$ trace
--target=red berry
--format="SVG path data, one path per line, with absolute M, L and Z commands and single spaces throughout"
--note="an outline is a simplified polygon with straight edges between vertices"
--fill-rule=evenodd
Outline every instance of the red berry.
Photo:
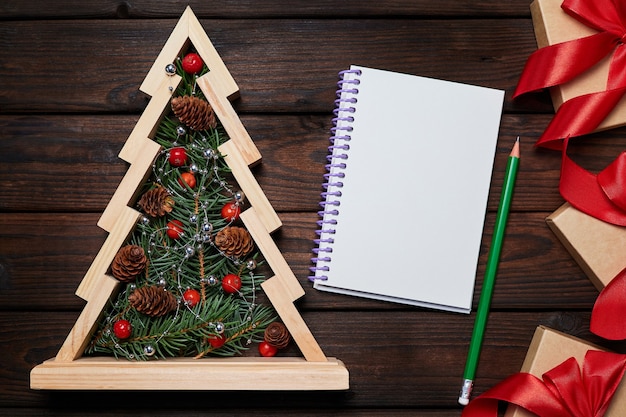
M 270 345 L 268 342 L 264 341 L 260 343 L 259 344 L 258 349 L 260 354 L 265 357 L 271 357 L 275 356 L 278 350 L 275 346 Z
M 129 338 L 132 332 L 132 326 L 130 322 L 126 320 L 122 319 L 115 322 L 113 328 L 115 336 L 119 339 L 125 339 Z
M 193 307 L 199 303 L 201 298 L 200 294 L 197 290 L 193 289 L 187 289 L 183 294 L 183 299 L 185 302 L 189 307 Z
M 237 275 L 233 274 L 228 274 L 222 278 L 222 287 L 224 291 L 230 294 L 238 292 L 241 288 L 242 284 L 241 278 Z
M 208 337 L 208 341 L 212 347 L 216 349 L 224 345 L 226 341 L 226 337 L 223 335 L 213 335 Z
M 192 74 L 197 74 L 202 70 L 204 63 L 201 57 L 196 53 L 191 52 L 187 54 L 182 60 L 182 66 L 185 72 Z
M 241 210 L 240 206 L 237 204 L 233 202 L 229 202 L 222 207 L 221 212 L 221 217 L 229 221 L 236 221 L 239 217 Z
M 185 165 L 187 161 L 187 154 L 185 148 L 179 147 L 175 148 L 172 148 L 169 153 L 169 157 L 168 159 L 171 166 L 178 167 Z
M 182 236 L 183 232 L 183 224 L 181 221 L 177 220 L 171 220 L 171 221 L 167 223 L 167 230 L 166 232 L 168 236 L 172 239 L 178 239 Z
M 188 186 L 188 187 L 193 189 L 196 185 L 196 179 L 193 173 L 189 172 L 183 172 L 178 180 L 179 184 L 183 187 Z

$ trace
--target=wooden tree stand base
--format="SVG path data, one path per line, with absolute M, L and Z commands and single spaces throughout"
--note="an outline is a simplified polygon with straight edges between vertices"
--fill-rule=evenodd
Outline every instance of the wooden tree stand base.
M 349 374 L 342 362 L 325 356 L 293 303 L 305 293 L 270 235 L 281 226 L 281 222 L 250 170 L 250 166 L 259 162 L 262 158 L 229 101 L 239 93 L 237 86 L 191 9 L 188 6 L 140 87 L 151 99 L 123 147 L 119 156 L 131 165 L 99 220 L 98 225 L 110 233 L 76 291 L 87 303 L 55 358 L 36 366 L 31 372 L 31 389 L 89 390 L 344 390 L 349 388 Z M 117 293 L 120 282 L 107 273 L 113 258 L 135 227 L 141 214 L 131 207 L 136 199 L 138 190 L 151 173 L 152 164 L 162 148 L 152 139 L 163 117 L 167 114 L 171 97 L 181 80 L 180 76 L 168 76 L 163 70 L 192 44 L 209 68 L 209 72 L 197 79 L 198 84 L 230 138 L 218 148 L 250 204 L 240 217 L 274 274 L 260 285 L 302 353 L 303 358 L 289 357 L 266 358 L 260 357 L 208 358 L 199 359 L 179 358 L 139 361 L 119 360 L 112 357 L 81 357 L 110 298 Z M 221 381 L 217 386 L 211 381 Z
M 257 358 L 245 357 L 197 359 L 181 358 L 144 362 L 132 362 L 110 358 L 83 358 L 67 363 L 49 360 L 36 367 L 31 374 L 31 389 L 50 389 L 54 387 L 67 390 L 235 390 L 342 390 L 349 388 L 346 369 L 341 361 L 331 358 L 324 362 L 310 362 L 302 358 L 290 357 Z

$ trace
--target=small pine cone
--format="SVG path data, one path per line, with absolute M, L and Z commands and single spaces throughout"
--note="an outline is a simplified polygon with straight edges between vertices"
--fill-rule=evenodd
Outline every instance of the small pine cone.
M 290 336 L 288 331 L 285 325 L 279 322 L 272 322 L 266 329 L 264 334 L 264 338 L 267 343 L 279 349 L 285 348 L 288 344 L 290 340 Z
M 140 246 L 134 245 L 126 245 L 119 249 L 112 262 L 111 266 L 111 270 L 114 277 L 123 282 L 131 282 L 135 280 L 137 276 L 143 272 L 147 263 L 147 258 L 144 251 Z
M 254 244 L 251 236 L 248 231 L 244 228 L 236 226 L 229 226 L 219 231 L 216 235 L 214 241 L 217 247 L 228 256 L 233 256 L 239 258 L 244 257 L 253 250 Z
M 175 296 L 170 292 L 161 287 L 155 286 L 138 287 L 128 298 L 131 305 L 133 307 L 138 311 L 151 317 L 158 317 L 166 315 L 177 308 L 177 301 Z
M 174 200 L 165 188 L 159 186 L 144 193 L 138 202 L 138 204 L 145 213 L 153 217 L 161 217 L 172 211 L 174 204 Z
M 179 96 L 171 99 L 171 108 L 180 121 L 192 129 L 197 131 L 216 127 L 216 118 L 213 110 L 210 104 L 206 101 L 194 96 Z

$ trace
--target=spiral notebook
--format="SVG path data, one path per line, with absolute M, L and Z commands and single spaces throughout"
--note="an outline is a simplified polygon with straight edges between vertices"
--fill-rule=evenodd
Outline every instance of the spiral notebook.
M 315 289 L 455 312 L 469 313 L 471 309 L 482 234 L 504 96 L 501 90 L 352 65 L 349 70 L 341 71 L 329 148 L 317 236 L 310 279 Z

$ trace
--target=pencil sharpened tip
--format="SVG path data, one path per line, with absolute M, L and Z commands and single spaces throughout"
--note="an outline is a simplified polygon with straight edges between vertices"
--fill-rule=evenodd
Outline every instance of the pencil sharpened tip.
M 519 158 L 520 156 L 520 143 L 519 136 L 518 136 L 515 142 L 511 152 L 510 155 L 511 156 Z

